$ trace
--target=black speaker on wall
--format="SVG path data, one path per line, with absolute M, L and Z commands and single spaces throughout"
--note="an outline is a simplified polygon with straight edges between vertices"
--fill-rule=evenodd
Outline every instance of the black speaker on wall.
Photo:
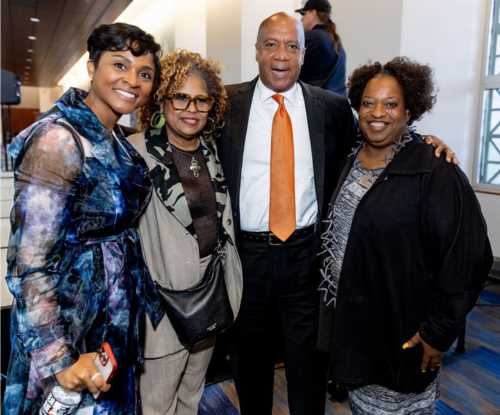
M 21 93 L 20 91 L 21 83 L 18 77 L 14 73 L 1 69 L 1 105 L 16 105 L 20 103 L 21 99 Z

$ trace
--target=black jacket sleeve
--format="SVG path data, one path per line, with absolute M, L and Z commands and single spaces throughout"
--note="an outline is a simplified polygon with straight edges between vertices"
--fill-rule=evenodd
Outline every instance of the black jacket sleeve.
M 439 159 L 435 163 L 432 173 L 427 178 L 427 182 L 424 186 L 423 226 L 426 237 L 426 249 L 432 276 L 431 284 L 433 291 L 430 295 L 428 313 L 425 321 L 421 324 L 420 331 L 423 340 L 438 350 L 446 351 L 456 338 L 465 321 L 466 316 L 475 304 L 492 264 L 492 253 L 487 234 L 486 225 L 477 199 L 466 177 L 460 169 Z

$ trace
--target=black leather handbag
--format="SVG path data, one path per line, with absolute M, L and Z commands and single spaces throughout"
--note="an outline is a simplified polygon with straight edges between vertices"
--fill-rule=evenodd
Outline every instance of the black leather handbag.
M 234 321 L 234 317 L 226 288 L 224 276 L 224 244 L 220 242 L 214 252 L 201 281 L 196 285 L 184 290 L 174 290 L 166 288 L 155 282 L 161 303 L 181 343 L 190 349 L 198 343 L 229 328 Z

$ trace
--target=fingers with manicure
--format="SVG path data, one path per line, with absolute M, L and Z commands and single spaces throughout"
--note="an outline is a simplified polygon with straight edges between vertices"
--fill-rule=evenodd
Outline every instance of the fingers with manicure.
M 425 373 L 429 370 L 434 371 L 439 369 L 441 365 L 442 360 L 444 353 L 434 348 L 427 343 L 423 340 L 418 332 L 415 335 L 402 345 L 403 350 L 417 346 L 418 344 L 422 344 L 423 350 L 423 354 L 421 366 L 421 372 Z

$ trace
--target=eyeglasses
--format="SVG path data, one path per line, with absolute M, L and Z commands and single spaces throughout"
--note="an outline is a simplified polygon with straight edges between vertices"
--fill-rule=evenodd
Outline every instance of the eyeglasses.
M 176 93 L 166 97 L 171 102 L 174 109 L 183 111 L 188 109 L 193 101 L 196 111 L 204 113 L 209 112 L 212 108 L 214 104 L 215 100 L 213 97 L 198 95 L 193 97 L 187 94 L 181 93 Z

